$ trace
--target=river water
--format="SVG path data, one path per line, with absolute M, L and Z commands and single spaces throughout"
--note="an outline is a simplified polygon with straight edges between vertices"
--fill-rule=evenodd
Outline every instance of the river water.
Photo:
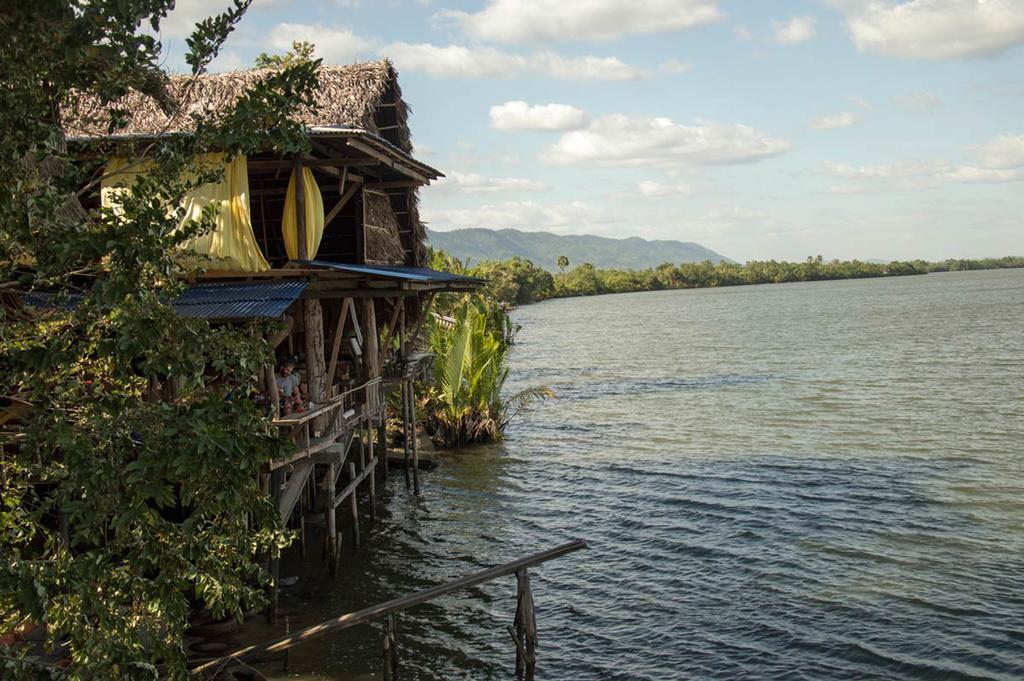
M 538 679 L 1024 679 L 1024 269 L 882 279 L 629 294 L 544 302 L 514 313 L 522 328 L 512 359 L 514 387 L 548 384 L 559 396 L 523 414 L 501 446 L 444 455 L 438 468 L 423 475 L 423 494 L 418 499 L 392 474 L 381 518 L 364 530 L 364 546 L 357 552 L 346 545 L 342 575 L 329 584 L 317 565 L 283 598 L 294 628 L 412 591 L 581 536 L 591 547 L 532 571 L 540 634 Z M 515 613 L 513 578 L 414 609 L 401 620 L 399 639 L 404 679 L 512 679 L 515 654 L 506 628 Z M 380 630 L 363 627 L 294 649 L 291 677 L 318 679 L 379 679 Z

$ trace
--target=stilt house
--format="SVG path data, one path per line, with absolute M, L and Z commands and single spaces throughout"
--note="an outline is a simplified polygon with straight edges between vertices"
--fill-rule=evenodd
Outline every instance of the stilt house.
M 435 293 L 472 290 L 480 281 L 426 268 L 426 234 L 418 213 L 417 190 L 442 174 L 413 156 L 407 108 L 390 61 L 321 67 L 317 106 L 302 119 L 312 138 L 313 154 L 286 158 L 266 152 L 235 160 L 214 156 L 202 160 L 225 168 L 222 183 L 204 186 L 189 196 L 187 209 L 199 211 L 212 202 L 219 206 L 217 229 L 189 244 L 190 251 L 206 258 L 205 272 L 175 304 L 180 312 L 226 323 L 258 317 L 280 320 L 280 332 L 269 338 L 279 358 L 296 356 L 310 407 L 285 415 L 278 408 L 274 366 L 266 366 L 260 381 L 275 404 L 274 426 L 294 440 L 298 449 L 290 459 L 267 461 L 265 484 L 278 503 L 284 523 L 313 509 L 323 509 L 332 569 L 338 553 L 336 510 L 346 501 L 357 524 L 356 490 L 365 483 L 374 504 L 376 468 L 386 473 L 385 392 L 401 391 L 407 477 L 418 486 L 416 439 L 410 431 L 416 415 L 411 382 L 430 376 L 432 357 L 421 349 L 420 334 Z M 182 128 L 192 114 L 225 109 L 260 72 L 249 71 L 201 76 L 184 97 L 186 78 L 172 83 L 173 94 L 180 97 L 180 110 L 172 120 L 151 100 L 140 95 L 125 103 L 134 118 L 113 137 L 101 126 L 70 122 L 71 149 L 103 151 L 109 176 L 101 192 L 103 203 L 116 206 L 118 189 L 131 179 L 118 172 L 130 160 L 118 158 L 118 150 Z M 154 392 L 173 390 L 173 379 L 169 385 L 153 385 Z

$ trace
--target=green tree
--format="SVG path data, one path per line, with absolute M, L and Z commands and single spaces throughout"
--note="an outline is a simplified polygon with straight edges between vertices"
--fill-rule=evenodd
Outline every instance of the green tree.
M 564 255 L 560 255 L 557 259 L 557 266 L 560 270 L 560 274 L 564 275 L 566 269 L 570 263 L 568 258 Z
M 258 488 L 259 467 L 287 446 L 268 434 L 265 416 L 246 397 L 268 355 L 257 329 L 221 326 L 179 317 L 167 303 L 181 290 L 178 246 L 214 224 L 212 212 L 179 229 L 181 199 L 191 188 L 217 178 L 192 160 L 201 153 L 305 153 L 309 143 L 295 113 L 314 104 L 318 63 L 306 60 L 288 65 L 250 85 L 233 106 L 208 118 L 188 121 L 195 134 L 164 137 L 117 151 L 149 162 L 146 175 L 125 192 L 122 211 L 94 209 L 103 163 L 75 157 L 62 121 L 73 110 L 116 133 L 127 121 L 120 99 L 132 90 L 146 94 L 171 115 L 175 112 L 157 33 L 174 0 L 46 0 L 36 3 L 9 3 L 0 14 L 0 68 L 4 85 L 0 127 L 0 398 L 32 406 L 15 425 L 7 424 L 0 463 L 0 634 L 31 624 L 45 625 L 49 646 L 66 650 L 67 666 L 48 668 L 10 658 L 0 664 L 3 678 L 131 679 L 186 676 L 183 639 L 190 607 L 205 606 L 217 614 L 237 615 L 262 602 L 264 575 L 256 558 L 279 549 L 287 539 L 278 529 L 276 510 Z M 198 23 L 188 42 L 187 60 L 193 77 L 203 72 L 247 9 L 250 0 L 235 0 L 229 11 Z M 48 311 L 22 306 L 25 291 L 49 297 Z M 171 400 L 152 399 L 161 386 L 170 393 L 169 376 L 180 382 Z
M 264 52 L 260 53 L 255 60 L 254 64 L 256 68 L 285 68 L 290 67 L 300 62 L 308 62 L 314 60 L 315 47 L 314 43 L 307 41 L 293 41 L 291 49 L 283 55 L 270 55 Z

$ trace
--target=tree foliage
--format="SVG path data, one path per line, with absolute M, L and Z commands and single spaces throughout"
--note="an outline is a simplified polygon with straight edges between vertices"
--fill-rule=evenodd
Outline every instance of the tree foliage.
M 524 390 L 512 395 L 505 395 L 503 391 L 509 374 L 508 359 L 509 346 L 502 334 L 494 332 L 486 308 L 468 299 L 459 308 L 451 326 L 434 324 L 429 344 L 436 357 L 434 386 L 425 389 L 424 402 L 427 430 L 438 447 L 456 447 L 499 440 L 510 421 L 532 401 L 553 396 L 548 388 L 541 387 Z
M 202 153 L 303 152 L 309 144 L 294 112 L 313 103 L 319 62 L 301 59 L 265 76 L 227 110 L 186 124 L 195 134 L 165 136 L 116 151 L 146 161 L 146 174 L 125 192 L 121 211 L 101 210 L 95 198 L 104 166 L 96 157 L 115 150 L 94 148 L 78 157 L 63 125 L 64 112 L 84 106 L 114 134 L 126 121 L 119 100 L 132 90 L 145 93 L 173 113 L 160 43 L 154 37 L 174 0 L 46 0 L 7 5 L 0 15 L 0 71 L 4 84 L 0 135 L 0 399 L 30 403 L 28 415 L 5 432 L 0 469 L 0 632 L 12 640 L 26 626 L 45 626 L 48 647 L 65 660 L 50 668 L 22 658 L 26 648 L 0 649 L 2 678 L 130 679 L 185 676 L 183 638 L 190 608 L 208 607 L 216 614 L 238 615 L 262 602 L 265 578 L 256 558 L 279 549 L 288 539 L 278 529 L 276 510 L 258 488 L 260 464 L 284 452 L 285 444 L 269 434 L 264 413 L 250 399 L 256 373 L 269 357 L 259 327 L 218 326 L 178 316 L 169 303 L 182 287 L 181 245 L 213 225 L 213 213 L 181 226 L 181 200 L 189 190 L 216 177 L 192 160 Z M 247 9 L 249 0 L 236 0 L 228 11 L 199 23 L 188 41 L 187 60 L 194 76 L 203 72 Z M 23 305 L 33 292 L 42 306 Z
M 808 257 L 804 262 L 752 261 L 742 264 L 729 262 L 665 263 L 657 267 L 640 270 L 600 269 L 589 263 L 582 263 L 567 271 L 553 275 L 530 261 L 516 257 L 503 261 L 484 261 L 472 266 L 465 265 L 456 259 L 435 251 L 438 267 L 457 266 L 463 273 L 487 279 L 487 292 L 493 299 L 506 306 L 526 304 L 552 298 L 657 290 L 677 289 L 913 275 L 931 272 L 1024 267 L 1024 257 L 1009 257 L 986 259 L 957 259 L 938 262 L 927 262 L 922 260 L 873 263 L 858 261 L 826 261 L 820 256 Z M 561 268 L 561 259 L 555 263 Z

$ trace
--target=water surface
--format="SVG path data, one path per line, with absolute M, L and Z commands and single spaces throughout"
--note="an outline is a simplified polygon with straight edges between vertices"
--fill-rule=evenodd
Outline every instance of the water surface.
M 523 327 L 513 354 L 513 387 L 548 384 L 559 398 L 532 409 L 513 425 L 503 446 L 444 456 L 438 469 L 424 475 L 424 495 L 415 499 L 393 475 L 383 512 L 358 553 L 346 546 L 342 575 L 332 584 L 312 569 L 286 599 L 294 627 L 400 595 L 579 536 L 592 547 L 534 571 L 540 633 L 539 679 L 1021 679 L 1024 667 L 1024 269 L 885 279 L 659 292 L 552 301 L 519 309 L 514 316 Z M 506 627 L 515 613 L 513 578 L 409 612 L 400 625 L 403 679 L 512 679 L 514 653 Z M 292 656 L 292 675 L 321 679 L 379 678 L 380 632 L 366 627 L 297 648 Z

